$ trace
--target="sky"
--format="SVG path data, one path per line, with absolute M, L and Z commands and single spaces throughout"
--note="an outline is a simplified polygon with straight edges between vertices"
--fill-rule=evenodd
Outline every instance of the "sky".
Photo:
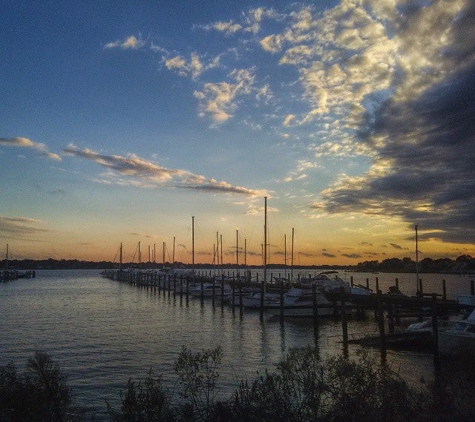
M 315 0 L 310 2 L 205 0 L 194 2 L 163 0 L 113 1 L 3 0 L 1 5 L 0 70 L 0 252 L 8 245 L 11 258 L 100 260 L 113 261 L 122 242 L 124 261 L 137 261 L 140 241 L 141 260 L 210 263 L 262 264 L 266 204 L 268 262 L 301 265 L 339 265 L 391 258 L 415 257 L 415 228 L 417 224 L 419 259 L 475 255 L 475 3 L 471 0 Z

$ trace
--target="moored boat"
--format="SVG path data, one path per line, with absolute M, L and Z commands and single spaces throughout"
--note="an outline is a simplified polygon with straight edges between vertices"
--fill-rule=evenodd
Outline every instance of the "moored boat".
M 322 292 L 316 290 L 315 299 L 315 304 L 311 289 L 306 289 L 298 287 L 292 287 L 284 296 L 283 307 L 277 299 L 274 303 L 268 305 L 267 308 L 274 316 L 280 316 L 283 311 L 283 317 L 314 317 L 316 312 L 318 317 L 333 316 L 335 313 L 335 304 L 329 300 L 327 298 Z M 351 313 L 352 304 L 348 303 L 345 306 L 345 313 Z M 341 304 L 337 303 L 337 312 L 340 312 Z
M 467 353 L 475 354 L 475 309 L 466 319 L 455 322 L 451 327 L 443 331 L 439 331 L 439 350 L 442 355 L 458 355 Z

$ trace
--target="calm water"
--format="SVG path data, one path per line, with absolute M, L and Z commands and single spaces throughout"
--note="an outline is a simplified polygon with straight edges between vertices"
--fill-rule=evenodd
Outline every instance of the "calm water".
M 183 345 L 194 352 L 220 345 L 223 349 L 223 361 L 220 371 L 221 390 L 228 394 L 242 378 L 254 379 L 258 370 L 271 369 L 293 346 L 318 345 L 322 355 L 342 353 L 340 341 L 341 321 L 323 320 L 316 340 L 311 321 L 287 321 L 281 326 L 279 319 L 266 315 L 264 321 L 260 321 L 259 312 L 244 312 L 243 316 L 226 306 L 222 308 L 218 302 L 214 308 L 210 300 L 201 304 L 199 299 L 192 298 L 188 301 L 149 289 L 136 287 L 102 278 L 96 270 L 49 271 L 37 271 L 36 279 L 14 281 L 0 284 L 0 366 L 13 360 L 20 369 L 36 350 L 46 351 L 57 361 L 66 374 L 77 404 L 87 408 L 90 414 L 95 413 L 97 420 L 105 420 L 105 399 L 117 406 L 120 393 L 129 378 L 143 379 L 151 367 L 156 375 L 162 374 L 167 388 L 179 389 L 172 367 Z M 416 380 L 422 376 L 430 376 L 432 369 L 432 356 L 423 353 L 389 352 L 389 361 L 402 375 Z M 446 279 L 448 296 L 453 298 L 458 294 L 470 294 L 470 282 L 467 278 L 443 275 L 423 275 L 424 291 L 442 293 L 442 279 Z M 355 283 L 365 284 L 367 276 L 373 289 L 376 276 L 383 291 L 399 276 L 401 290 L 409 295 L 415 292 L 415 276 L 390 274 L 353 274 L 345 273 L 346 279 L 353 275 Z M 349 320 L 349 334 L 376 333 L 377 327 L 370 314 L 366 321 Z M 358 346 L 351 347 L 350 357 Z M 378 351 L 372 351 L 377 357 Z

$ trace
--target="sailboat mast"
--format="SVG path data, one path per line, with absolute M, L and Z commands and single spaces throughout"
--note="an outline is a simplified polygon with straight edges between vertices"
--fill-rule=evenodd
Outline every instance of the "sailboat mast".
M 192 216 L 192 272 L 194 275 L 194 264 L 195 266 L 194 257 L 195 252 L 194 247 L 194 243 L 195 239 L 194 238 L 194 216 Z
M 122 267 L 123 251 L 123 247 L 121 242 L 120 244 L 119 261 L 119 271 L 122 271 Z
M 294 257 L 294 228 L 292 228 L 291 248 L 291 276 L 290 278 L 292 282 L 293 280 L 293 275 Z
M 416 292 L 418 292 L 420 291 L 418 267 L 419 267 L 418 262 L 419 262 L 418 253 L 418 226 L 416 223 L 415 228 L 415 236 L 416 256 L 416 265 L 415 263 L 416 269 L 415 267 L 416 273 Z
M 264 197 L 265 203 L 264 210 L 265 214 L 264 219 L 264 275 L 263 279 L 264 287 L 264 292 L 265 290 L 267 279 L 267 267 L 266 269 L 267 263 L 267 197 Z
M 172 261 L 172 265 L 176 264 L 175 263 L 175 256 L 176 240 L 174 236 L 173 239 L 173 244 Z
M 220 261 L 219 263 L 219 232 L 216 232 L 216 263 L 219 268 Z
M 286 234 L 284 234 L 284 278 L 287 278 L 287 251 L 286 244 L 287 246 L 286 239 Z
M 247 266 L 247 240 L 245 237 L 244 242 L 244 265 Z
M 222 245 L 223 243 L 222 239 L 222 235 L 220 235 L 220 243 L 219 241 L 220 249 L 220 257 L 221 267 L 223 266 L 223 249 Z M 223 274 L 223 270 L 221 269 L 221 275 Z
M 239 242 L 238 229 L 236 229 L 236 257 L 237 273 L 239 276 Z

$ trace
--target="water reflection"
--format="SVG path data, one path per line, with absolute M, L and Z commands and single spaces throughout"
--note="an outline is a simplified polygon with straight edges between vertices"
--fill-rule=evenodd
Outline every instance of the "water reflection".
M 218 299 L 214 304 L 210 301 L 153 288 L 137 287 L 101 278 L 95 271 L 39 271 L 34 279 L 0 285 L 0 308 L 3 316 L 0 320 L 2 339 L 0 343 L 0 365 L 13 361 L 23 365 L 35 350 L 40 349 L 50 353 L 67 373 L 69 381 L 81 402 L 99 413 L 105 409 L 104 400 L 116 403 L 129 377 L 144 378 L 151 367 L 155 374 L 163 374 L 166 386 L 171 389 L 177 389 L 177 380 L 173 370 L 174 362 L 183 346 L 194 352 L 221 346 L 223 350 L 223 363 L 220 372 L 224 392 L 233 389 L 241 379 L 253 380 L 257 373 L 272 368 L 291 348 L 312 345 L 318 348 L 319 353 L 323 358 L 326 354 L 353 356 L 358 347 L 354 345 L 342 345 L 342 319 L 320 320 L 316 326 L 312 320 L 285 320 L 255 311 L 249 312 L 223 305 Z M 403 375 L 415 380 L 432 374 L 432 356 L 420 353 L 387 351 L 387 361 Z M 377 333 L 377 325 L 371 314 L 365 319 L 348 319 L 348 334 Z M 379 279 L 382 290 L 391 284 L 394 278 L 389 276 L 387 280 Z M 374 357 L 381 359 L 379 350 L 370 350 Z M 405 286 L 406 280 L 400 277 L 401 290 Z M 461 280 L 462 290 L 466 287 L 466 280 Z M 449 291 L 454 292 L 455 288 L 451 283 Z

